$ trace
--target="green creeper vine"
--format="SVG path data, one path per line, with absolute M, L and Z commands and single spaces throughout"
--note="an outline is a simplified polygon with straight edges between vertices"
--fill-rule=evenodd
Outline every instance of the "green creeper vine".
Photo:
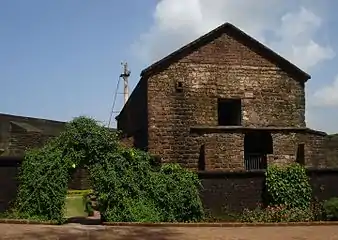
M 21 167 L 19 176 L 20 184 L 17 197 L 13 211 L 20 218 L 36 218 L 46 220 L 55 220 L 61 223 L 64 219 L 64 209 L 68 183 L 73 172 L 79 167 L 84 167 L 89 170 L 92 187 L 98 201 L 98 207 L 104 221 L 128 221 L 147 222 L 170 221 L 197 221 L 203 218 L 203 210 L 198 191 L 199 181 L 195 173 L 190 172 L 175 164 L 164 165 L 159 169 L 153 165 L 153 160 L 147 153 L 134 149 L 123 148 L 119 143 L 117 134 L 111 130 L 104 127 L 94 120 L 86 117 L 79 117 L 67 124 L 64 132 L 58 137 L 50 141 L 42 148 L 28 151 Z
M 295 163 L 290 165 L 284 166 L 273 165 L 268 168 L 266 175 L 266 183 L 269 205 L 275 206 L 278 205 L 283 205 L 292 208 L 298 208 L 305 209 L 310 207 L 312 195 L 312 191 L 307 174 L 305 168 L 298 164 Z

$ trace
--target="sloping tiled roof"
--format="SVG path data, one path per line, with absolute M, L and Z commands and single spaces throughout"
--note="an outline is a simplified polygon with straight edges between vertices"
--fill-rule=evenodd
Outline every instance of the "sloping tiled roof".
M 229 23 L 226 23 L 186 45 L 174 52 L 160 60 L 151 65 L 145 69 L 141 72 L 141 76 L 151 75 L 153 73 L 166 66 L 176 59 L 179 59 L 200 47 L 212 41 L 224 33 L 231 33 L 241 38 L 246 45 L 254 47 L 269 60 L 275 63 L 285 71 L 292 73 L 297 74 L 301 80 L 306 81 L 311 78 L 311 76 L 287 60 L 275 52 L 233 25 Z

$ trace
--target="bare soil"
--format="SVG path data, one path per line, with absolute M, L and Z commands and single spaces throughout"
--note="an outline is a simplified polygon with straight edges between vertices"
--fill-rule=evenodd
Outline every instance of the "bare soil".
M 289 239 L 300 240 L 321 240 L 326 239 L 331 240 L 338 239 L 338 226 L 321 226 L 265 227 L 235 227 L 231 228 L 223 227 L 157 227 L 112 227 L 96 225 L 91 225 L 69 224 L 61 226 L 30 225 L 18 224 L 0 224 L 0 239 L 20 239 L 31 240 L 39 239 L 54 240 L 58 239 L 63 240 L 82 240 L 86 239 L 101 240 L 169 240 L 177 239 L 184 240 L 194 240 L 198 239 L 203 240 L 209 239 L 218 240 L 285 240 Z

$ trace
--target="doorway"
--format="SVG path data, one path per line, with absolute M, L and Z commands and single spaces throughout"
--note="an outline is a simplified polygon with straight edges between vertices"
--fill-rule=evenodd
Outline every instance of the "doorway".
M 253 132 L 246 133 L 244 139 L 244 154 L 245 170 L 252 170 L 267 169 L 267 155 L 273 153 L 273 141 L 270 133 L 263 131 L 251 131 Z

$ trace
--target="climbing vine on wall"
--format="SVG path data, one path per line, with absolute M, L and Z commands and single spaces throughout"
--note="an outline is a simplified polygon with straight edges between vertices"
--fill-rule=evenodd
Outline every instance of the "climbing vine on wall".
M 70 177 L 77 167 L 84 167 L 89 170 L 91 182 L 94 192 L 97 196 L 100 212 L 105 221 L 145 221 L 149 222 L 164 221 L 197 221 L 203 217 L 203 210 L 198 191 L 199 181 L 196 174 L 182 168 L 175 164 L 164 165 L 159 169 L 153 166 L 153 160 L 149 154 L 138 150 L 125 148 L 119 144 L 117 133 L 102 126 L 94 119 L 83 117 L 79 117 L 67 124 L 64 132 L 58 137 L 50 141 L 42 148 L 28 151 L 21 167 L 19 176 L 20 184 L 16 201 L 14 207 L 14 211 L 19 217 L 28 218 L 37 218 L 47 220 L 54 220 L 62 222 L 64 218 L 64 210 L 67 187 Z

